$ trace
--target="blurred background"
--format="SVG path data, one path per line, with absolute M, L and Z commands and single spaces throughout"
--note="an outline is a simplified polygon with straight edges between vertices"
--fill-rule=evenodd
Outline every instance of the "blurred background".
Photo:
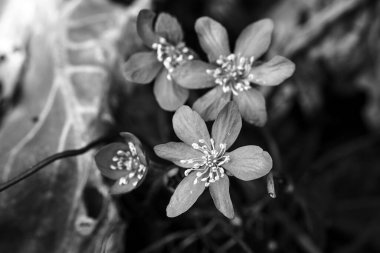
M 332 252 L 341 253 L 380 252 L 378 236 L 380 232 L 380 140 L 380 2 L 375 0 L 192 0 L 124 0 L 36 0 L 30 1 L 2 0 L 0 7 L 0 183 L 4 182 L 47 156 L 66 149 L 80 147 L 101 135 L 126 131 L 132 132 L 142 140 L 153 160 L 161 162 L 151 151 L 153 146 L 176 139 L 171 126 L 172 113 L 163 111 L 156 102 L 150 85 L 138 85 L 126 82 L 121 75 L 120 64 L 133 53 L 144 50 L 135 30 L 135 18 L 140 8 L 151 8 L 157 12 L 167 12 L 178 18 L 185 32 L 185 43 L 204 58 L 193 27 L 197 17 L 210 16 L 223 24 L 229 32 L 231 46 L 246 25 L 263 18 L 271 18 L 276 24 L 270 51 L 263 58 L 281 54 L 297 64 L 294 76 L 278 87 L 261 90 L 266 95 L 269 118 L 267 125 L 261 129 L 245 124 L 234 147 L 250 144 L 258 145 L 269 151 L 274 161 L 273 171 L 277 198 L 268 196 L 265 178 L 249 182 L 232 179 L 230 190 L 237 217 L 229 221 L 217 211 L 207 190 L 188 212 L 176 218 L 166 218 L 165 210 L 173 190 L 182 178 L 181 171 L 166 162 L 164 171 L 150 171 L 146 180 L 136 191 L 120 196 L 109 196 L 107 189 L 109 182 L 101 177 L 93 162 L 93 153 L 55 163 L 11 189 L 0 194 L 0 252 L 228 252 L 302 252 L 309 253 Z M 189 105 L 207 91 L 201 90 L 190 93 Z

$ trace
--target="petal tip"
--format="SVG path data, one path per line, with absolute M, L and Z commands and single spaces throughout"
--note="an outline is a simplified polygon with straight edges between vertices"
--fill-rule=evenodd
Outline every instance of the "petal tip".
M 264 127 L 267 121 L 267 117 L 265 117 L 267 116 L 263 117 L 255 122 L 252 123 L 259 127 Z
M 187 105 L 183 105 L 179 107 L 175 112 L 172 119 L 174 126 L 174 121 L 178 119 L 179 118 L 186 118 L 191 117 L 193 113 L 198 113 L 188 106 Z
M 267 28 L 273 30 L 274 26 L 274 24 L 273 20 L 269 18 L 264 18 L 266 19 L 263 19 L 257 22 L 263 22 L 261 23 L 267 27 Z
M 271 170 L 273 166 L 273 161 L 270 155 L 267 151 L 263 151 L 262 154 L 264 158 L 265 162 L 266 163 L 267 163 L 268 172 L 268 174 L 270 170 Z
M 158 151 L 159 153 L 160 147 L 159 146 L 163 144 L 160 144 L 155 146 L 154 145 L 153 149 L 156 154 L 157 154 Z
M 243 114 L 243 118 L 249 123 L 254 125 L 258 127 L 264 127 L 267 121 L 267 115 L 266 111 L 263 111 L 257 118 L 247 117 L 246 116 L 245 119 Z
M 224 214 L 227 218 L 231 219 L 231 220 L 235 218 L 235 214 L 233 209 L 231 213 Z
M 233 220 L 231 219 L 235 218 L 235 215 L 233 207 L 231 207 L 233 208 L 229 210 L 227 209 L 222 209 L 218 208 L 219 212 L 223 214 L 223 215 L 229 219 Z
M 211 18 L 207 17 L 201 17 L 196 20 L 195 25 L 195 30 L 198 36 L 198 39 L 203 50 L 208 56 L 210 62 L 214 62 L 222 55 L 229 55 L 230 53 L 229 43 L 227 31 L 224 26 L 215 20 Z
M 284 68 L 287 69 L 287 73 L 286 78 L 288 78 L 292 76 L 294 74 L 296 67 L 295 63 L 289 59 L 285 57 L 281 56 L 277 56 L 273 59 L 277 59 L 279 60 L 277 61 L 282 63 Z
M 203 26 L 207 23 L 214 21 L 212 18 L 205 16 L 201 16 L 203 17 L 199 17 L 196 21 L 195 24 L 195 28 L 197 31 L 197 28 L 202 28 L 202 26 Z
M 252 56 L 256 59 L 260 58 L 269 48 L 274 27 L 273 21 L 270 19 L 262 19 L 253 23 L 248 26 L 242 31 L 237 40 L 235 46 L 235 53 L 239 53 L 248 57 Z
M 146 16 L 144 17 L 149 16 L 147 17 L 153 16 L 154 18 L 155 14 L 153 11 L 152 11 L 148 9 L 143 9 L 139 12 L 138 16 Z
M 162 157 L 162 152 L 164 148 L 164 144 L 160 144 L 155 146 L 154 145 L 153 150 L 154 152 L 157 156 Z
M 166 39 L 175 44 L 180 43 L 183 39 L 183 31 L 181 26 L 177 18 L 167 13 L 163 12 L 158 15 L 155 26 L 155 32 Z
M 288 59 L 289 63 L 290 63 L 289 68 L 290 69 L 289 72 L 290 72 L 289 77 L 293 75 L 296 69 L 296 66 L 294 62 Z
M 146 46 L 151 47 L 152 45 L 156 40 L 156 36 L 153 30 L 153 23 L 156 15 L 153 11 L 146 9 L 142 9 L 139 13 L 137 17 L 136 28 L 137 26 L 137 32 L 140 37 Z
M 193 111 L 190 107 L 186 105 L 183 105 L 181 106 L 176 110 L 175 115 L 177 114 L 188 113 Z
M 180 215 L 180 213 L 177 213 L 176 210 L 174 210 L 169 204 L 166 209 L 166 213 L 167 217 L 172 218 L 176 217 Z

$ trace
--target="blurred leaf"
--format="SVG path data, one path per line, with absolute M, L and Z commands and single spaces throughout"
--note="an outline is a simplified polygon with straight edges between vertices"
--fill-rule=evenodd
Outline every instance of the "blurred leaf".
M 19 9 L 4 9 L 4 13 L 14 10 L 13 19 L 24 18 L 22 8 L 30 7 L 25 13 L 34 12 L 25 29 L 29 39 L 27 47 L 29 51 L 25 73 L 20 79 L 22 85 L 18 104 L 7 113 L 0 131 L 0 179 L 3 183 L 48 156 L 63 150 L 81 147 L 90 141 L 104 134 L 103 125 L 112 120 L 105 104 L 111 78 L 110 74 L 119 57 L 118 41 L 125 35 L 123 30 L 126 24 L 132 22 L 141 7 L 147 5 L 149 1 L 137 1 L 134 6 L 125 9 L 107 2 L 95 0 L 55 1 L 50 0 L 12 1 Z M 101 177 L 94 168 L 93 157 L 88 155 L 62 160 L 51 165 L 0 195 L 0 232 L 1 236 L 0 252 L 92 252 L 102 248 L 103 237 L 107 235 L 113 222 L 119 221 L 115 207 L 109 200 L 110 196 L 105 193 Z M 112 253 L 122 248 L 119 241 L 118 249 L 112 247 Z M 121 222 L 115 231 L 120 235 Z M 83 229 L 89 224 L 92 229 Z

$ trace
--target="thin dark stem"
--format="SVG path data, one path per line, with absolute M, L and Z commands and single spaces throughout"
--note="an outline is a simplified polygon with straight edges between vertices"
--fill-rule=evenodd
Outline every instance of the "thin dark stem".
M 30 168 L 1 185 L 0 186 L 0 192 L 2 192 L 32 175 L 39 171 L 48 165 L 58 160 L 83 154 L 100 144 L 105 143 L 113 138 L 109 136 L 105 136 L 98 139 L 79 149 L 67 150 L 50 156 L 39 162 Z

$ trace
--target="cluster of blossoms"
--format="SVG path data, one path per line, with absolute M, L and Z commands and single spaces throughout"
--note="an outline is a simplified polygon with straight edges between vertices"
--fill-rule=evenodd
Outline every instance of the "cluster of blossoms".
M 229 175 L 245 181 L 257 179 L 267 174 L 272 168 L 272 160 L 269 154 L 259 147 L 251 145 L 238 148 L 232 151 L 228 151 L 239 135 L 242 125 L 242 119 L 257 126 L 263 126 L 267 119 L 265 99 L 258 88 L 260 86 L 274 86 L 281 83 L 293 74 L 295 67 L 291 61 L 278 55 L 266 62 L 257 61 L 269 48 L 273 27 L 272 21 L 268 19 L 261 20 L 250 25 L 242 31 L 235 44 L 235 49 L 231 52 L 226 29 L 219 23 L 209 17 L 202 17 L 197 20 L 195 26 L 201 48 L 207 53 L 208 62 L 199 60 L 195 53 L 183 43 L 183 31 L 177 20 L 173 17 L 164 13 L 158 15 L 148 10 L 142 10 L 137 17 L 137 31 L 149 51 L 133 54 L 123 66 L 123 72 L 126 79 L 135 83 L 146 84 L 154 81 L 154 92 L 157 102 L 164 110 L 175 111 L 173 118 L 173 128 L 177 136 L 183 142 L 171 142 L 155 146 L 154 150 L 157 155 L 172 162 L 178 166 L 184 168 L 184 178 L 177 187 L 167 208 L 167 216 L 172 217 L 180 215 L 191 207 L 206 188 L 210 189 L 211 196 L 218 210 L 229 218 L 234 217 L 234 211 L 229 192 Z M 147 172 L 147 161 L 138 140 L 132 135 L 125 135 L 127 143 L 114 143 L 100 150 L 96 157 L 97 164 L 104 175 L 117 181 L 110 191 L 114 193 L 126 193 L 139 185 Z M 195 102 L 191 108 L 184 105 L 189 95 L 189 89 L 202 89 L 213 88 Z M 214 120 L 210 135 L 205 122 Z
M 198 59 L 193 51 L 187 47 L 183 41 L 183 31 L 177 20 L 173 17 L 165 13 L 159 14 L 153 29 L 155 14 L 147 10 L 141 10 L 137 20 L 137 31 L 146 46 L 153 51 L 136 53 L 124 64 L 124 76 L 130 81 L 138 83 L 149 83 L 156 77 L 154 88 L 154 93 L 159 104 L 165 110 L 174 111 L 186 102 L 189 94 L 187 89 L 200 89 L 214 87 L 194 103 L 193 107 L 206 121 L 215 119 L 226 103 L 232 100 L 236 102 L 242 117 L 248 122 L 262 127 L 267 119 L 265 99 L 256 86 L 274 86 L 281 83 L 293 74 L 295 67 L 291 61 L 281 56 L 276 56 L 264 63 L 258 61 L 269 48 L 273 29 L 273 22 L 267 18 L 254 23 L 245 28 L 237 39 L 233 53 L 231 53 L 227 31 L 220 23 L 208 17 L 201 17 L 196 21 L 195 26 L 201 48 L 207 53 L 209 63 Z

